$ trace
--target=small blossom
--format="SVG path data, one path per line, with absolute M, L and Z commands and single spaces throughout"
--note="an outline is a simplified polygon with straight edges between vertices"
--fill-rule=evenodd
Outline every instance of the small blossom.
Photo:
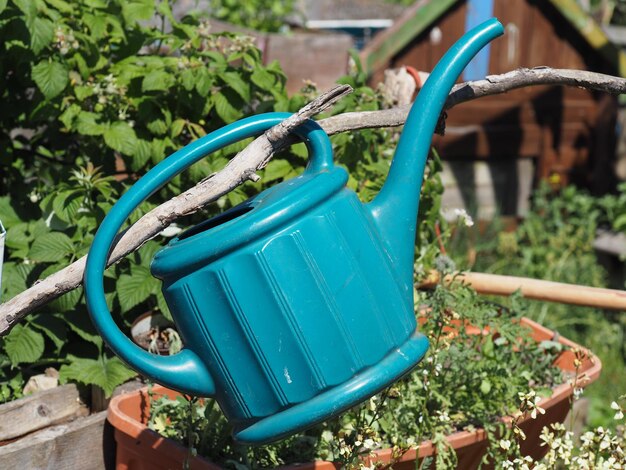
M 501 439 L 499 443 L 500 447 L 504 450 L 507 451 L 510 449 L 511 445 L 511 441 L 507 439 Z

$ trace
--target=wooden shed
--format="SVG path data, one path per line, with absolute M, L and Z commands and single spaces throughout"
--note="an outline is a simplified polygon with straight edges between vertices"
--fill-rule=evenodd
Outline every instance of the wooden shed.
M 442 55 L 462 33 L 489 17 L 498 17 L 505 27 L 506 33 L 481 52 L 465 71 L 461 81 L 480 79 L 488 75 L 507 72 L 520 67 L 550 66 L 556 68 L 582 69 L 626 77 L 626 57 L 574 0 L 420 0 L 411 7 L 387 30 L 377 35 L 362 51 L 362 63 L 370 71 L 372 84 L 382 81 L 384 69 L 409 65 L 423 71 L 430 71 Z M 549 178 L 554 183 L 564 184 L 574 182 L 601 192 L 608 190 L 614 182 L 615 124 L 618 104 L 614 97 L 581 89 L 546 86 L 524 88 L 500 95 L 478 99 L 449 110 L 445 137 L 435 137 L 434 145 L 445 159 L 451 161 L 482 161 L 496 163 L 510 169 L 531 168 L 531 178 Z M 510 175 L 504 177 L 503 190 L 511 194 L 511 185 L 520 181 L 510 181 Z

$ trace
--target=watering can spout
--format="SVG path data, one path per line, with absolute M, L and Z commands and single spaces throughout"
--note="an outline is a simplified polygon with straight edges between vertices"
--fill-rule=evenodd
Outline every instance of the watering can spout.
M 475 55 L 492 40 L 503 34 L 504 30 L 498 19 L 492 18 L 469 31 L 452 46 L 435 67 L 417 97 L 410 111 L 397 147 L 386 182 L 378 195 L 368 206 L 394 264 L 400 280 L 406 289 L 411 291 L 416 227 L 420 193 L 427 159 L 433 134 L 449 93 L 462 71 Z

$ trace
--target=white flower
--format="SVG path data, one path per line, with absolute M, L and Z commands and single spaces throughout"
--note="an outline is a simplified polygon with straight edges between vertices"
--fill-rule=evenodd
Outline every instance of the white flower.
M 471 227 L 475 224 L 471 216 L 467 213 L 465 209 L 455 209 L 454 212 L 458 219 L 460 219 L 463 224 L 467 227 Z
M 610 406 L 612 407 L 610 408 L 617 411 L 613 418 L 616 420 L 620 420 L 624 418 L 624 413 L 623 411 L 617 402 L 613 401 Z
M 501 439 L 499 443 L 500 447 L 504 450 L 507 451 L 510 449 L 511 445 L 511 441 L 507 439 Z
M 536 419 L 538 411 L 541 414 L 545 414 L 545 409 L 542 408 L 537 405 L 541 401 L 540 397 L 536 397 L 534 403 L 532 407 L 531 416 L 532 419 Z
M 363 447 L 366 449 L 373 449 L 376 445 L 375 441 L 373 439 L 369 438 L 366 438 L 363 443 Z

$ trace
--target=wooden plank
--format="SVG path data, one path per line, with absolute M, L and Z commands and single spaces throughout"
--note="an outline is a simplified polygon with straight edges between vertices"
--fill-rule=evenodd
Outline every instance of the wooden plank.
M 546 146 L 544 136 L 545 132 L 544 127 L 535 124 L 518 126 L 511 125 L 497 126 L 469 126 L 457 127 L 447 126 L 445 136 L 434 136 L 433 145 L 441 154 L 444 159 L 473 157 L 478 158 L 521 158 L 538 157 L 542 155 Z M 575 153 L 577 161 L 584 160 L 588 154 L 589 132 L 583 124 L 567 124 L 559 128 L 558 137 L 558 142 L 553 142 L 549 145 L 554 145 L 557 153 L 563 150 Z
M 523 55 L 527 49 L 526 44 L 529 36 L 527 28 L 528 21 L 528 10 L 529 6 L 527 0 L 497 0 L 494 5 L 494 16 L 499 18 L 505 28 L 505 32 L 504 36 L 492 42 L 492 58 L 489 69 L 491 74 L 497 74 L 506 72 L 521 67 L 524 62 Z
M 2 468 L 8 468 L 35 470 L 44 469 L 89 470 L 113 469 L 115 464 L 115 451 L 112 428 L 106 421 L 107 411 L 78 419 L 70 423 L 51 427 L 37 432 L 10 444 L 0 447 L 0 460 Z
M 550 103 L 530 102 L 526 100 L 518 103 L 504 101 L 496 102 L 487 102 L 481 103 L 477 101 L 464 103 L 448 111 L 447 126 L 461 126 L 494 122 L 504 125 L 509 124 L 531 124 L 541 122 L 543 115 L 558 116 L 563 124 L 580 123 L 591 125 L 595 122 L 596 104 L 592 101 L 576 101 L 566 102 L 562 105 L 556 106 Z
M 294 93 L 300 90 L 304 84 L 304 80 L 312 80 L 322 92 L 335 85 L 337 79 L 347 74 L 349 69 L 349 50 L 354 46 L 352 38 L 346 34 L 328 33 L 324 34 L 310 33 L 294 33 L 290 35 L 271 34 L 267 38 L 264 60 L 267 64 L 275 60 L 279 61 L 287 78 L 287 89 L 289 93 Z
M 80 401 L 78 390 L 74 383 L 36 393 L 0 406 L 0 441 L 12 439 L 54 424 L 61 423 L 88 413 L 87 409 Z

